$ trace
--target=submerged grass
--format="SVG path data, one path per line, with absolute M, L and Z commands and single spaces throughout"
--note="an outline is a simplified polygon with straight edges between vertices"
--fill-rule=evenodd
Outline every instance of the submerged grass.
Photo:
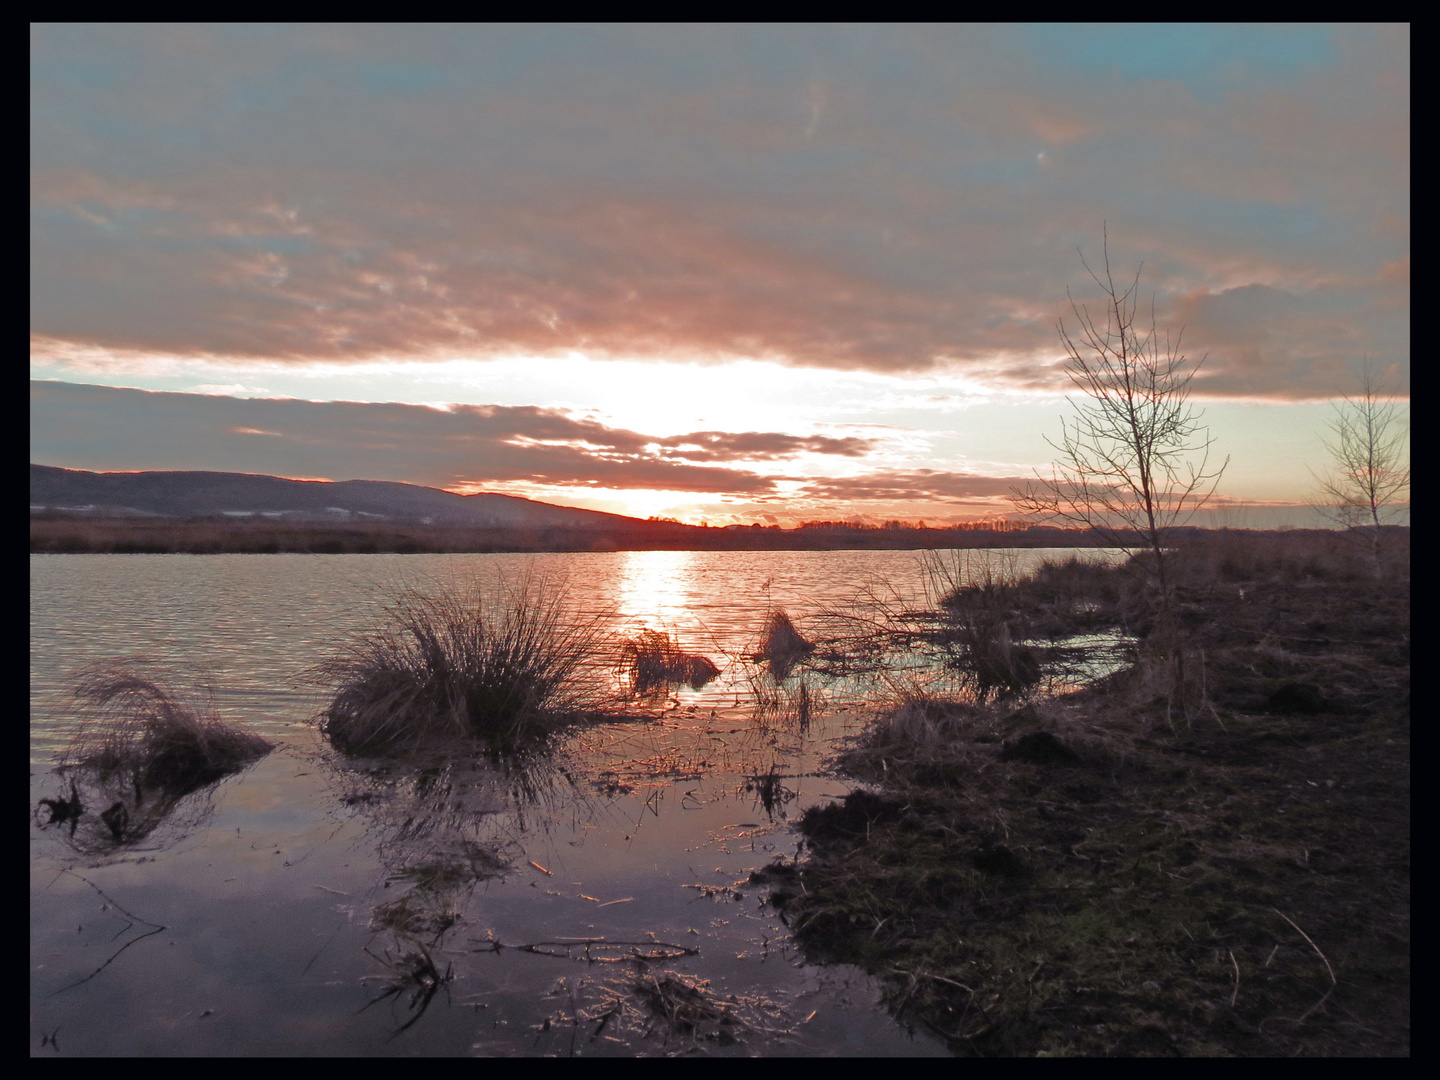
M 488 589 L 474 583 L 430 594 L 407 590 L 387 607 L 388 624 L 348 642 L 336 656 L 315 668 L 310 677 L 330 691 L 330 700 L 318 718 L 321 730 L 337 748 L 349 753 L 377 753 L 438 739 L 481 738 L 508 744 L 535 740 L 561 724 L 603 708 L 608 701 L 599 673 L 603 641 L 602 618 L 579 616 L 566 601 L 564 590 L 545 580 L 527 577 L 516 584 L 503 583 Z

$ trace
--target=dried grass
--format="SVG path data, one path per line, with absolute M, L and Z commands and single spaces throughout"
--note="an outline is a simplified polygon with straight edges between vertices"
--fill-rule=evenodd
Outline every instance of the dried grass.
M 121 662 L 92 667 L 79 676 L 73 694 L 92 713 L 81 725 L 62 758 L 62 767 L 91 773 L 103 783 L 114 780 L 127 785 L 138 803 L 148 791 L 176 799 L 233 773 L 274 748 L 268 740 L 222 721 L 209 700 L 182 697 L 173 689 Z
M 788 678 L 790 671 L 799 660 L 814 651 L 816 646 L 798 632 L 788 615 L 782 608 L 769 613 L 762 633 L 761 644 L 755 659 L 769 661 L 772 670 L 778 678 Z
M 1188 536 L 1176 549 L 1180 583 L 1193 586 L 1224 582 L 1358 582 L 1379 576 L 1386 579 L 1409 580 L 1410 532 L 1409 527 L 1385 527 L 1373 552 L 1370 539 L 1352 532 L 1301 530 L 1273 533 L 1240 530 L 1221 530 Z
M 220 720 L 208 690 L 180 691 L 141 671 L 138 662 L 116 662 L 87 667 L 77 679 L 74 692 L 82 717 L 56 771 L 68 784 L 69 796 L 41 799 L 35 818 L 43 826 L 68 825 L 67 845 L 83 855 L 102 855 L 145 842 L 162 847 L 182 839 L 214 811 L 213 801 L 201 792 L 272 750 L 270 741 Z M 39 819 L 48 809 L 48 821 Z M 163 823 L 165 830 L 152 838 Z
M 331 690 L 331 699 L 318 718 L 321 731 L 341 750 L 351 753 L 383 752 L 439 739 L 486 738 L 508 744 L 535 739 L 563 723 L 603 708 L 609 702 L 600 681 L 604 617 L 582 617 L 568 605 L 563 589 L 542 579 L 526 577 L 517 584 L 504 583 L 488 589 L 473 583 L 430 594 L 407 590 L 386 608 L 389 624 L 348 642 L 337 655 L 311 671 L 311 679 Z
M 699 689 L 719 675 L 721 670 L 706 656 L 684 652 L 675 638 L 661 631 L 643 629 L 639 635 L 622 643 L 620 650 L 620 665 L 623 675 L 635 693 L 645 695 L 662 691 L 676 683 L 687 683 L 694 689 Z

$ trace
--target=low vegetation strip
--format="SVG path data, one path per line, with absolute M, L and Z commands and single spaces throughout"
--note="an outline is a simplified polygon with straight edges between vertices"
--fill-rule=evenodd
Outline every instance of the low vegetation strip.
M 828 522 L 792 528 L 733 526 L 711 528 L 670 522 L 642 522 L 622 528 L 580 528 L 560 526 L 484 527 L 398 522 L 317 523 L 255 518 L 110 517 L 43 510 L 30 515 L 30 550 L 32 554 L 265 554 L 288 553 L 315 554 L 561 552 L 634 550 L 745 551 L 800 550 L 907 550 L 1009 547 L 1103 546 L 1107 541 L 1085 530 L 1044 527 L 992 528 L 985 522 L 950 528 L 878 528 Z
M 1150 633 L 1131 668 L 1081 692 L 1017 707 L 916 699 L 899 703 L 839 763 L 864 786 L 834 807 L 809 812 L 801 825 L 810 849 L 804 859 L 758 872 L 810 958 L 859 963 L 881 978 L 896 1018 L 940 1037 L 958 1053 L 987 1056 L 1407 1055 L 1409 1051 L 1409 636 L 1408 547 L 1378 567 L 1334 536 L 1322 544 L 1280 539 L 1215 542 L 1183 551 L 1171 627 Z M 1120 593 L 1130 567 L 1112 570 Z

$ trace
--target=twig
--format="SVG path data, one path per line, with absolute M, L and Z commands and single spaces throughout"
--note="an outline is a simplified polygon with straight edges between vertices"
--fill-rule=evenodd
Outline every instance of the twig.
M 1227 948 L 1227 953 L 1229 954 L 1235 974 L 1235 985 L 1230 1004 L 1232 1008 L 1235 1004 L 1237 999 L 1241 976 L 1238 964 L 1232 951 Z
M 326 941 L 317 952 L 313 955 L 300 974 L 302 978 L 309 970 L 314 963 L 330 944 L 341 929 L 345 926 L 345 922 L 338 923 L 335 929 Z
M 1297 1026 L 1303 1023 L 1305 1019 L 1325 1003 L 1334 991 L 1338 983 L 1332 967 L 1323 953 L 1305 931 L 1301 928 L 1291 919 L 1278 910 L 1272 907 L 1272 909 L 1288 923 L 1295 928 L 1320 957 L 1324 963 L 1332 981 L 1332 985 L 1326 992 L 1319 1001 L 1298 1018 L 1295 1022 Z
M 89 975 L 53 992 L 51 997 L 89 981 L 99 974 L 122 953 L 131 946 L 139 941 L 169 928 L 165 926 L 159 926 L 153 930 L 134 939 L 124 945 L 114 954 Z
M 154 927 L 160 926 L 134 915 L 107 894 L 87 878 L 70 870 L 66 869 L 61 872 L 78 878 L 83 881 L 116 908 L 137 922 Z M 159 927 L 164 930 L 169 927 Z
M 152 923 L 131 913 L 88 879 L 81 875 L 68 870 L 62 872 L 81 879 L 118 910 L 134 921 L 154 928 L 149 932 L 131 940 L 124 945 L 89 975 L 57 990 L 52 992 L 51 997 L 93 979 L 129 947 L 139 941 L 168 929 L 165 925 Z
M 578 1033 L 578 1026 L 580 1018 L 575 993 L 575 988 L 572 986 L 569 991 L 570 1002 L 572 1009 L 572 1034 L 567 1057 L 575 1057 L 575 1044 Z
M 680 945 L 653 940 L 642 941 L 610 940 L 604 937 L 548 940 L 521 944 L 509 944 L 494 940 L 470 939 L 484 947 L 471 951 L 480 952 L 498 952 L 503 949 L 512 949 L 539 955 L 566 957 L 570 956 L 568 949 L 582 945 L 588 954 L 592 947 L 611 948 L 631 947 L 637 949 L 647 947 L 672 952 L 676 955 L 698 955 L 701 950 L 697 947 Z M 564 952 L 551 952 L 551 948 L 567 950 Z M 598 961 L 608 958 L 591 958 Z
M 954 980 L 941 976 L 925 972 L 919 972 L 919 976 L 942 982 L 964 990 L 970 993 L 974 993 L 973 988 Z

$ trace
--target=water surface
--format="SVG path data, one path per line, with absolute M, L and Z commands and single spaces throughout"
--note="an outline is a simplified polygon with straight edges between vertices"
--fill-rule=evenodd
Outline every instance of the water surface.
M 806 806 L 848 790 L 822 768 L 837 741 L 855 733 L 876 703 L 877 683 L 801 672 L 777 684 L 752 659 L 768 610 L 785 608 L 802 632 L 819 638 L 926 607 L 927 578 L 919 552 L 663 552 L 521 555 L 32 556 L 31 565 L 31 802 L 57 791 L 50 769 L 75 717 L 68 690 L 85 664 L 134 656 L 162 678 L 208 683 L 223 717 L 272 738 L 280 748 L 251 769 L 189 799 L 140 844 L 78 853 L 60 828 L 31 828 L 32 1051 L 55 1029 L 62 1054 L 937 1054 L 941 1046 L 892 1022 L 857 969 L 804 966 L 788 945 L 788 931 L 746 880 L 751 870 L 796 853 L 794 821 Z M 633 708 L 648 719 L 571 731 L 546 755 L 521 764 L 472 754 L 405 762 L 347 760 L 329 750 L 307 722 L 320 700 L 299 679 L 346 636 L 376 626 L 395 590 L 461 581 L 514 581 L 525 575 L 565 581 L 576 611 L 605 615 L 616 638 L 646 627 L 666 631 L 721 666 L 722 676 L 699 690 L 683 685 Z M 691 1028 L 651 1008 L 642 987 L 688 988 L 716 1006 Z M 1021 550 L 990 555 L 991 567 L 1014 573 L 1069 552 Z M 426 1000 L 423 979 L 386 995 L 424 956 L 450 978 Z

